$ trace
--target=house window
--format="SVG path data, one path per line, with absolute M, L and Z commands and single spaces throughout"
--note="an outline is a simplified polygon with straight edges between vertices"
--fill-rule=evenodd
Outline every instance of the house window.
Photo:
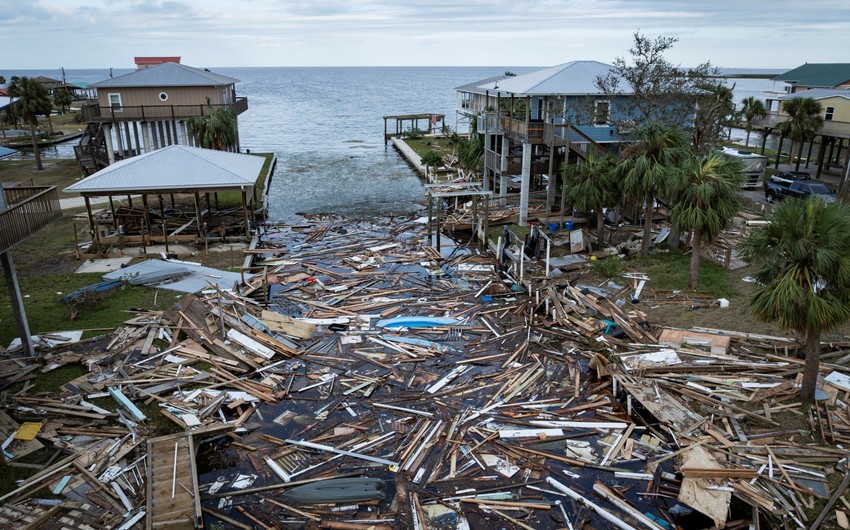
M 121 111 L 122 109 L 121 94 L 114 94 L 110 93 L 112 94 L 108 94 L 109 104 L 113 111 Z
M 824 119 L 826 121 L 831 121 L 833 120 L 834 112 L 835 108 L 831 106 L 827 106 L 825 110 L 825 114 Z
M 164 102 L 167 101 L 169 96 L 168 95 L 166 92 L 160 92 L 159 95 L 159 99 Z
M 607 100 L 595 100 L 594 119 L 594 126 L 607 126 L 609 123 L 609 116 L 610 102 Z

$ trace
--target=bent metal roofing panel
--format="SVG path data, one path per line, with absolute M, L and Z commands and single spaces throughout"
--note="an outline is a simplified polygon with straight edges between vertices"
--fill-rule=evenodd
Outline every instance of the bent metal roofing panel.
M 172 145 L 161 149 L 119 161 L 64 189 L 65 192 L 76 192 L 88 195 L 157 190 L 193 190 L 253 187 L 266 159 L 260 156 L 205 149 L 180 145 Z
M 156 66 L 131 72 L 127 74 L 95 83 L 89 86 L 95 88 L 157 87 L 176 86 L 218 86 L 234 84 L 240 80 L 231 77 L 173 62 L 167 62 Z

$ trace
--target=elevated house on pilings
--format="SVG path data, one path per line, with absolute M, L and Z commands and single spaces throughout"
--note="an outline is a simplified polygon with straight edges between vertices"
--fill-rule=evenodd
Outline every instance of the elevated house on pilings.
M 628 132 L 619 123 L 623 122 L 617 114 L 619 105 L 595 86 L 596 77 L 607 75 L 612 66 L 594 61 L 574 61 L 527 74 L 500 76 L 458 87 L 459 117 L 475 121 L 478 133 L 484 134 L 484 190 L 498 190 L 497 196 L 506 197 L 511 180 L 519 175 L 521 181 L 519 223 L 526 224 L 533 177 L 541 184 L 546 181 L 544 197 L 547 212 L 551 211 L 555 201 L 555 193 L 562 163 L 584 160 L 593 152 L 601 154 L 618 151 L 623 134 Z M 618 98 L 628 99 L 628 91 L 623 88 Z
M 767 116 L 754 122 L 754 126 L 762 131 L 762 154 L 764 152 L 767 136 L 777 130 L 780 124 L 789 118 L 782 109 L 782 103 L 794 98 L 811 97 L 821 104 L 823 125 L 815 134 L 820 137 L 817 155 L 817 178 L 821 175 L 823 170 L 835 165 L 843 169 L 842 174 L 846 175 L 850 156 L 850 63 L 808 63 L 772 78 L 774 82 L 782 83 L 780 90 L 766 93 L 765 107 L 768 112 Z M 810 163 L 814 142 L 810 142 L 803 155 L 806 159 L 806 166 Z M 780 137 L 779 154 L 785 139 Z M 842 156 L 844 148 L 847 152 Z
M 196 146 L 188 131 L 188 121 L 193 118 L 209 115 L 222 108 L 230 110 L 237 117 L 248 109 L 247 97 L 237 97 L 235 87 L 238 79 L 169 61 L 149 68 L 140 69 L 128 74 L 96 83 L 90 86 L 97 89 L 97 101 L 82 108 L 82 115 L 88 126 L 74 152 L 84 177 L 90 175 L 118 160 L 150 152 L 171 145 Z M 236 143 L 225 147 L 227 151 L 239 152 L 238 123 L 237 119 Z

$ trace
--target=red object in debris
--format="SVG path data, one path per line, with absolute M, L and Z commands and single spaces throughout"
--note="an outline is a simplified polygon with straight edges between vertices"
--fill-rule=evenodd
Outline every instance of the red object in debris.
M 308 277 L 307 280 L 308 284 L 312 284 L 316 282 L 316 279 L 312 277 Z

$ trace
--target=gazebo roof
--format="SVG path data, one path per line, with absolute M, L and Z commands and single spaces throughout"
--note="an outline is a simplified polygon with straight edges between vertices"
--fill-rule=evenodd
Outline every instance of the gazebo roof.
M 201 191 L 216 191 L 230 189 L 252 189 L 265 162 L 264 157 L 254 155 L 212 150 L 181 145 L 173 145 L 117 162 L 64 189 L 68 193 L 77 192 L 83 195 L 121 195 L 129 193 L 157 193 Z

